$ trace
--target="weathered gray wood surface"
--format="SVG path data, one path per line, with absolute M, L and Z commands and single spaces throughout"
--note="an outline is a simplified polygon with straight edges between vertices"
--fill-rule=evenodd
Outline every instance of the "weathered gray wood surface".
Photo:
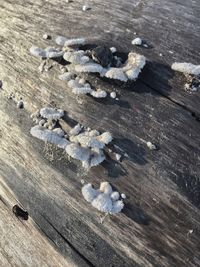
M 199 140 L 200 124 L 190 113 L 199 114 L 199 92 L 191 95 L 183 91 L 183 77 L 170 71 L 169 64 L 176 60 L 190 61 L 198 64 L 200 49 L 197 42 L 199 33 L 199 3 L 194 1 L 124 1 L 90 1 L 92 9 L 84 13 L 81 8 L 85 1 L 76 1 L 69 3 L 54 0 L 50 1 L 6 1 L 0 0 L 0 73 L 4 88 L 0 96 L 0 167 L 1 199 L 6 199 L 7 207 L 2 201 L 0 223 L 2 231 L 16 233 L 14 240 L 5 234 L 0 239 L 1 243 L 15 244 L 15 248 L 6 253 L 1 252 L 2 267 L 9 261 L 11 266 L 44 266 L 45 256 L 47 266 L 182 266 L 200 266 L 200 248 L 199 241 L 200 215 L 199 211 L 200 191 L 200 144 Z M 131 50 L 138 50 L 149 58 L 150 62 L 136 83 L 123 86 L 101 80 L 96 75 L 88 78 L 93 85 L 108 91 L 116 91 L 120 96 L 120 102 L 108 98 L 98 101 L 86 96 L 77 100 L 64 83 L 58 80 L 59 69 L 56 65 L 48 72 L 42 74 L 38 73 L 39 60 L 29 55 L 29 48 L 34 44 L 45 47 L 55 42 L 42 40 L 43 32 L 48 32 L 54 37 L 58 34 L 72 37 L 84 36 L 96 43 L 105 43 L 126 53 Z M 114 137 L 114 143 L 130 156 L 120 163 L 109 159 L 100 166 L 85 174 L 77 161 L 69 161 L 62 151 L 49 146 L 44 150 L 44 144 L 30 136 L 29 132 L 32 125 L 30 114 L 38 108 L 53 103 L 66 110 L 69 116 L 85 125 L 95 129 L 111 131 Z M 121 214 L 107 217 L 103 224 L 99 223 L 101 214 L 84 201 L 81 192 L 81 179 L 98 185 L 102 180 L 108 180 L 121 192 L 127 194 L 126 206 Z M 29 211 L 31 219 L 23 225 L 12 215 L 11 207 L 15 202 L 13 198 L 17 199 L 21 205 Z M 153 47 L 149 49 L 134 48 L 131 44 L 135 31 Z M 23 97 L 25 104 L 25 110 L 18 110 L 13 100 L 8 99 L 9 92 L 14 92 L 16 99 Z M 157 144 L 160 150 L 152 152 L 147 149 L 145 143 L 149 140 Z M 19 247 L 16 239 L 28 247 L 31 255 Z M 29 262 L 24 260 L 26 255 L 31 258 Z M 40 247 L 45 237 L 44 246 Z M 159 57 L 159 53 L 163 53 L 163 57 Z M 10 223 L 6 224 L 6 217 Z M 38 250 L 33 249 L 38 246 Z
M 13 193 L 1 179 L 1 186 L 0 190 L 1 196 L 0 217 L 1 215 L 0 224 L 1 236 L 0 241 L 0 245 L 1 249 L 0 254 L 0 266 L 42 266 L 46 267 L 51 266 L 59 267 L 68 266 L 77 266 L 77 258 L 78 258 L 74 252 L 72 252 L 72 257 L 64 257 L 60 255 L 60 253 L 55 250 L 51 240 L 48 240 L 37 224 L 29 218 L 29 222 L 23 222 L 18 219 L 16 219 L 15 215 L 10 212 L 12 207 L 17 201 Z M 88 266 L 80 259 L 78 262 L 81 266 Z M 68 252 L 70 256 L 70 248 Z

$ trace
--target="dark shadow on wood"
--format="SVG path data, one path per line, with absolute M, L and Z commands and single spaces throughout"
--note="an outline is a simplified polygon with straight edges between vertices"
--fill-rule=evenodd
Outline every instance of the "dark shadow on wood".
M 101 164 L 103 168 L 107 171 L 107 175 L 112 178 L 119 178 L 119 177 L 128 175 L 128 172 L 127 171 L 119 161 L 112 159 L 107 155 L 106 160 Z
M 175 73 L 171 68 L 171 67 L 162 63 L 156 62 L 147 61 L 146 65 L 141 73 L 139 77 L 139 80 L 146 85 L 158 93 L 158 94 L 168 96 L 170 92 L 172 89 L 170 82 L 174 77 Z M 158 89 L 159 87 L 160 89 L 160 90 Z
M 56 58 L 52 58 L 52 60 L 63 66 L 65 66 L 71 64 L 62 57 L 58 57 Z
M 67 111 L 65 111 L 63 119 L 65 121 L 69 124 L 70 127 L 73 127 L 78 124 L 78 122 L 69 116 L 68 115 Z
M 188 172 L 185 172 L 184 174 L 180 172 L 176 177 L 172 178 L 173 182 L 175 182 L 179 188 L 182 193 L 187 196 L 187 197 L 191 202 L 193 204 L 198 208 L 200 208 L 200 178 L 196 176 L 196 177 L 192 175 Z
M 149 225 L 150 223 L 150 217 L 139 207 L 135 205 L 133 205 L 130 203 L 126 203 L 124 209 L 122 210 L 122 214 L 123 213 L 128 217 L 135 222 L 139 224 L 145 225 Z
M 93 99 L 92 100 L 98 103 L 102 103 L 103 105 L 118 106 L 122 108 L 127 109 L 131 108 L 131 106 L 128 101 L 120 100 L 112 99 L 108 94 L 106 98 L 94 98 L 93 96 L 89 95 L 87 96 Z
M 116 144 L 120 149 L 115 148 L 116 153 L 122 154 L 122 150 L 123 152 L 123 154 L 127 154 L 128 158 L 135 163 L 140 165 L 144 165 L 147 163 L 146 156 L 145 158 L 146 153 L 145 149 L 141 146 L 137 145 L 136 143 L 131 140 L 127 138 L 115 138 L 114 142 L 115 146 Z

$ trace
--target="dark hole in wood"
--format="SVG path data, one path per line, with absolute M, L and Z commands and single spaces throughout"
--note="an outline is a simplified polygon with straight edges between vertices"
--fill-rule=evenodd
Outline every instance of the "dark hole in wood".
M 25 211 L 17 205 L 14 205 L 12 209 L 12 210 L 16 217 L 19 217 L 24 220 L 28 220 L 28 213 L 29 212 Z

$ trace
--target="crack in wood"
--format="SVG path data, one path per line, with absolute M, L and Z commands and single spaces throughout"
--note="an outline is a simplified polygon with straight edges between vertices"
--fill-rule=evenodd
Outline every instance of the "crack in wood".
M 82 254 L 74 247 L 72 243 L 68 242 L 70 241 L 66 239 L 67 238 L 63 236 L 50 221 L 42 214 L 41 215 L 44 219 L 55 231 L 69 246 L 69 247 L 77 253 L 88 265 L 88 266 L 95 267 L 95 265 L 94 265 Z M 53 239 L 48 235 L 46 233 L 37 223 L 38 226 L 45 235 L 57 246 Z
M 200 122 L 200 116 L 199 116 L 193 111 L 188 107 L 173 99 L 169 96 L 166 95 L 160 91 L 155 88 L 151 86 L 147 83 L 140 79 L 139 79 L 141 83 L 148 87 L 152 90 L 156 92 L 161 96 L 167 99 L 173 103 L 184 109 L 186 111 L 190 113 L 192 117 L 194 117 L 195 120 L 199 122 Z

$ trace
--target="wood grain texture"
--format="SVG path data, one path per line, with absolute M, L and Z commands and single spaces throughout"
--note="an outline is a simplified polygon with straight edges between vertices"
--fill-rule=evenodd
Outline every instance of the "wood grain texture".
M 1 236 L 0 241 L 0 262 L 1 266 L 13 266 L 17 267 L 26 266 L 45 266 L 43 267 L 53 266 L 57 267 L 58 266 L 62 267 L 67 266 L 77 266 L 77 262 L 82 266 L 86 266 L 83 261 L 74 255 L 74 257 L 63 257 L 55 248 L 54 244 L 58 240 L 54 239 L 53 243 L 40 229 L 40 228 L 30 217 L 28 221 L 24 221 L 15 217 L 11 212 L 12 205 L 16 203 L 16 199 L 13 193 L 1 179 L 0 185 L 1 185 L 0 191 L 1 195 L 0 216 L 1 216 L 0 223 Z
M 150 59 L 158 62 L 158 53 L 171 50 L 175 40 L 171 20 L 176 14 L 175 6 L 196 12 L 199 4 L 192 0 L 190 5 L 183 1 L 179 3 L 174 1 L 127 1 L 123 4 L 119 1 L 90 1 L 92 9 L 86 13 L 82 11 L 83 0 L 68 3 L 57 1 L 9 1 L 0 2 L 0 71 L 3 87 L 0 97 L 0 182 L 12 190 L 12 194 L 23 207 L 28 210 L 32 221 L 39 227 L 35 240 L 39 244 L 41 238 L 46 238 L 46 246 L 50 246 L 54 253 L 60 253 L 59 261 L 64 260 L 63 266 L 69 266 L 69 262 L 77 266 L 182 266 L 200 267 L 199 242 L 200 215 L 199 211 L 200 191 L 200 146 L 199 138 L 200 124 L 191 115 L 191 111 L 199 113 L 198 94 L 188 96 L 181 88 L 182 84 L 175 76 L 170 91 L 168 85 L 171 72 L 166 65 L 177 59 L 183 60 L 183 49 L 174 49 L 174 54 L 164 57 L 157 65 L 149 64 L 137 82 L 123 85 L 107 81 L 94 75 L 86 77 L 94 87 L 116 92 L 120 97 L 119 101 L 108 98 L 99 101 L 87 96 L 77 98 L 62 81 L 58 81 L 59 68 L 56 64 L 49 72 L 39 73 L 38 68 L 40 61 L 29 54 L 29 48 L 34 44 L 44 47 L 55 42 L 42 40 L 43 33 L 48 32 L 54 37 L 58 34 L 72 37 L 84 36 L 96 43 L 104 43 L 116 47 L 125 53 L 132 49 L 131 42 L 135 30 L 155 48 L 147 49 L 136 48 Z M 113 144 L 118 145 L 117 152 L 129 154 L 120 163 L 108 158 L 101 166 L 92 169 L 86 174 L 77 161 L 69 161 L 64 152 L 52 146 L 48 146 L 32 137 L 29 132 L 33 123 L 30 118 L 30 113 L 43 106 L 54 105 L 64 109 L 72 119 L 94 129 L 112 132 L 114 139 Z M 84 201 L 81 192 L 81 178 L 98 186 L 101 181 L 107 180 L 117 189 L 127 195 L 125 208 L 121 214 L 107 217 L 102 225 L 100 221 L 101 214 Z M 190 38 L 180 34 L 178 44 L 187 43 L 186 61 L 198 59 L 198 47 L 192 45 Z M 2 214 L 1 225 L 5 225 L 5 218 L 10 218 L 17 229 L 23 232 L 22 239 L 26 231 L 12 215 L 10 211 L 1 202 Z M 145 143 L 150 140 L 159 147 L 159 151 L 149 151 Z M 25 109 L 17 110 L 15 101 L 20 97 L 24 99 Z M 186 13 L 182 13 L 181 18 L 188 23 L 190 19 L 198 24 L 198 16 L 186 18 Z M 161 29 L 151 22 L 159 16 Z M 14 92 L 16 100 L 7 99 L 10 92 Z M 26 265 L 19 253 L 18 259 L 22 267 Z M 53 260 L 46 259 L 47 266 L 54 266 Z M 0 259 L 4 265 L 8 259 L 1 254 Z M 170 15 L 169 21 L 164 15 L 168 11 Z M 186 31 L 180 22 L 180 31 Z M 153 9 L 158 11 L 154 16 Z M 165 42 L 168 36 L 170 43 Z M 26 225 L 32 229 L 28 221 Z

